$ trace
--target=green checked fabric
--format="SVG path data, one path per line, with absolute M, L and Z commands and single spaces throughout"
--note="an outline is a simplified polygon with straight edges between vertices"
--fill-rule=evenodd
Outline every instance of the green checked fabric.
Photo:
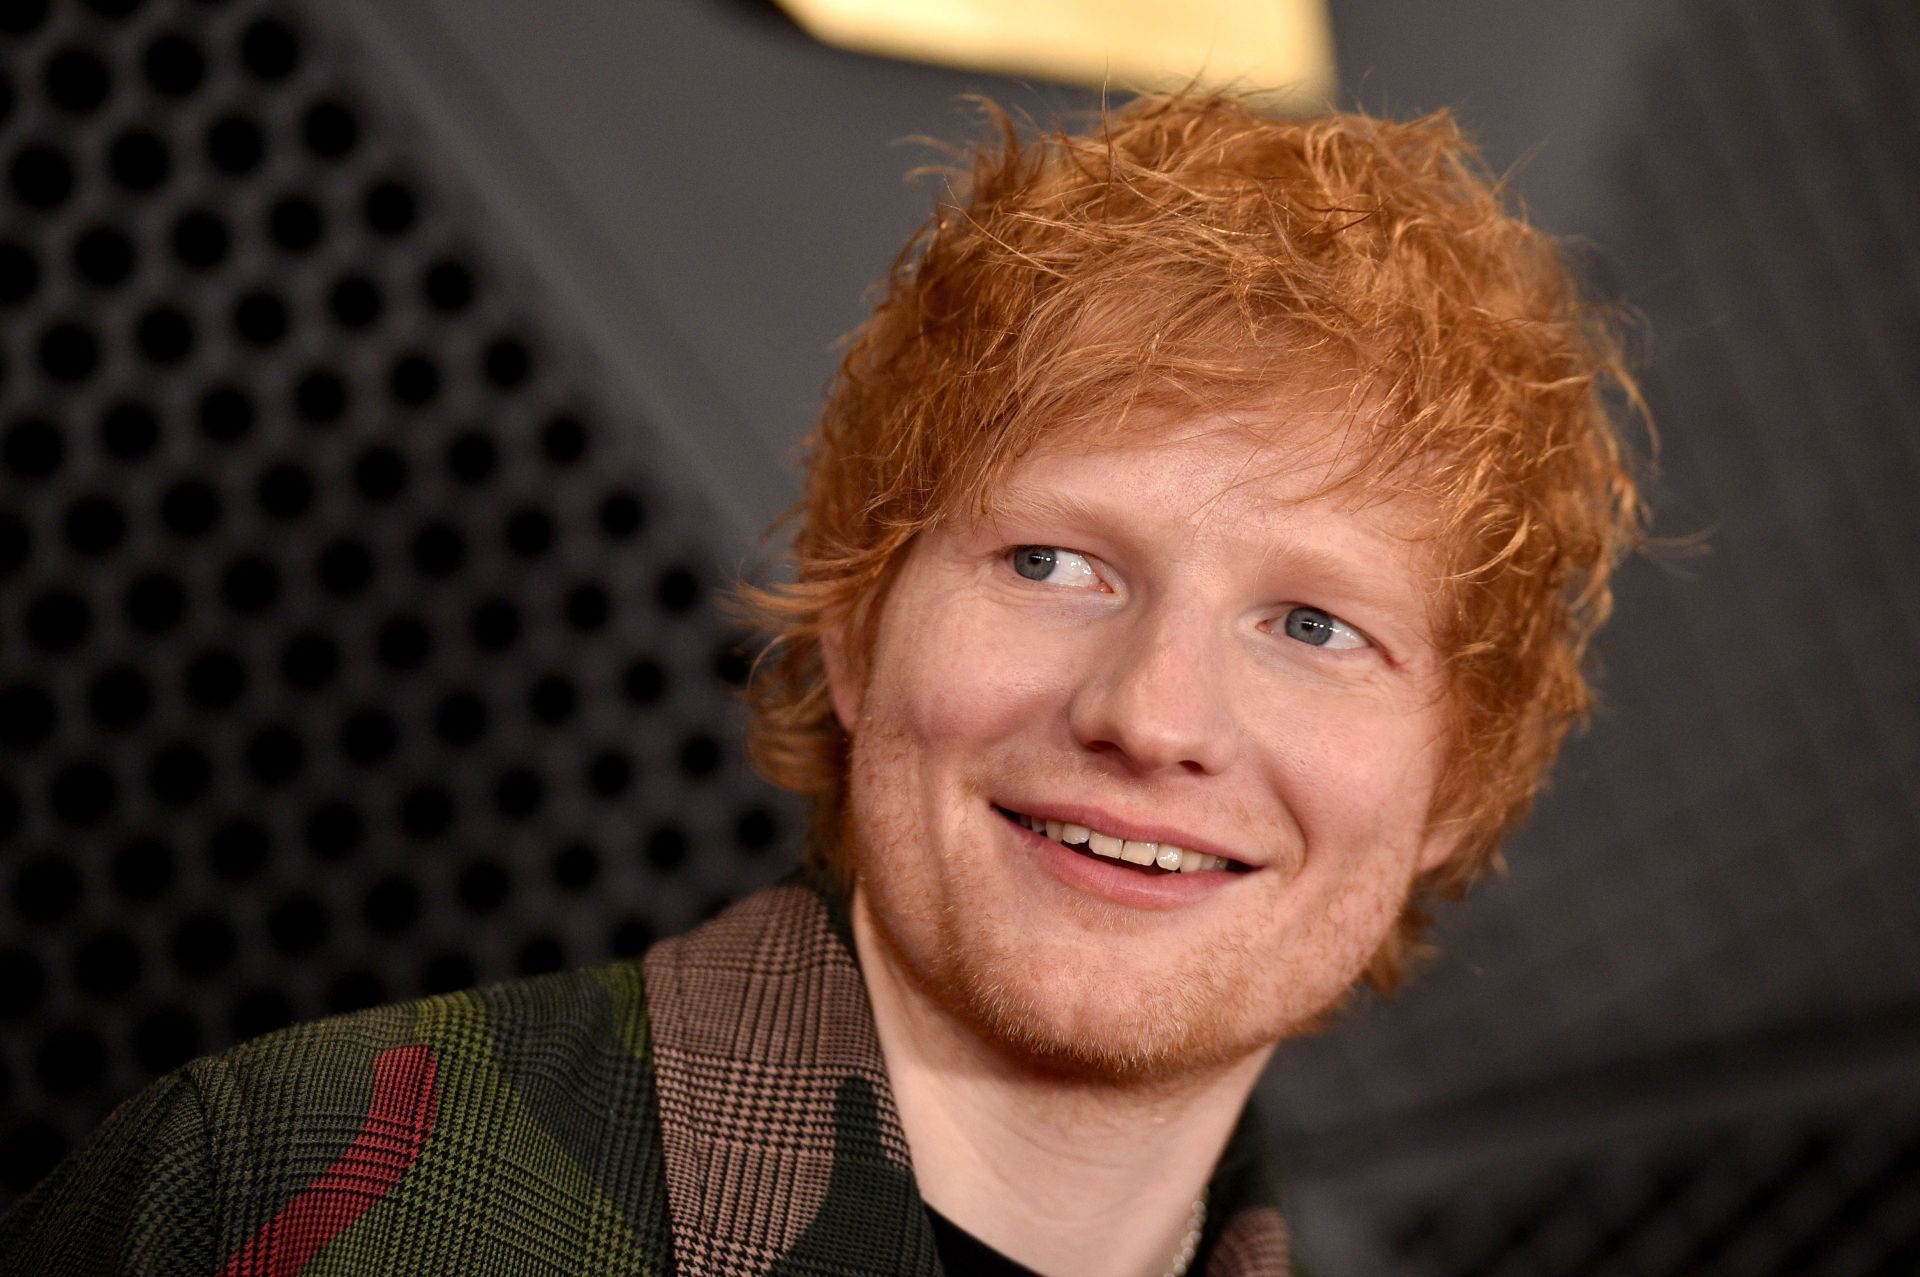
M 755 895 L 689 936 L 657 945 L 641 962 L 516 982 L 298 1026 L 187 1066 L 127 1103 L 0 1223 L 0 1272 L 75 1277 L 117 1273 L 217 1277 L 520 1274 L 643 1274 L 936 1275 L 933 1236 L 915 1183 L 862 984 L 836 902 L 795 881 Z M 1211 1187 L 1215 1218 L 1203 1247 L 1209 1277 L 1285 1273 L 1287 1242 L 1251 1115 L 1244 1116 Z

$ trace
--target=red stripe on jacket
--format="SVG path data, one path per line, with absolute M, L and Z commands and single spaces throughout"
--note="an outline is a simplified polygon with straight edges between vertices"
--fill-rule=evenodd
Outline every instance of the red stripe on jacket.
M 434 1126 L 437 1111 L 436 1058 L 430 1046 L 412 1045 L 384 1050 L 374 1061 L 374 1083 L 369 1109 L 359 1134 L 334 1163 L 295 1195 L 264 1226 L 226 1261 L 216 1277 L 291 1277 L 386 1194 L 417 1160 Z

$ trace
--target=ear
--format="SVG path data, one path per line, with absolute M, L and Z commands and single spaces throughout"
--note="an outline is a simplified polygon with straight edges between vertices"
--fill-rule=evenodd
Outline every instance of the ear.
M 820 638 L 823 664 L 834 713 L 843 730 L 850 735 L 859 719 L 864 688 L 862 675 L 848 661 L 845 625 L 843 621 L 823 631 Z

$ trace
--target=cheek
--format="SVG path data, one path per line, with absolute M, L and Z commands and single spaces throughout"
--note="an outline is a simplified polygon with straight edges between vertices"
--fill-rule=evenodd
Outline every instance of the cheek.
M 1330 696 L 1323 699 L 1304 697 L 1269 713 L 1269 766 L 1289 809 L 1299 822 L 1310 852 L 1317 846 L 1329 847 L 1344 854 L 1388 852 L 1403 845 L 1410 849 L 1423 830 L 1438 768 L 1438 753 L 1423 714 L 1348 696 Z
M 1069 673 L 1077 664 L 1059 642 L 1018 634 L 986 615 L 963 616 L 929 602 L 886 636 L 870 687 L 869 713 L 892 720 L 890 726 L 925 746 L 977 747 L 1035 727 L 1050 710 L 1064 705 Z

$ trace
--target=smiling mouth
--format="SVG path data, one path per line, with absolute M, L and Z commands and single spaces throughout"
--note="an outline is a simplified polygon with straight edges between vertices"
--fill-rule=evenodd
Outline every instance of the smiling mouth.
M 994 810 L 1007 820 L 1081 854 L 1101 858 L 1142 873 L 1157 875 L 1208 872 L 1246 872 L 1251 867 L 1222 857 L 1190 850 L 1172 844 L 1127 840 L 1076 824 L 1030 816 L 994 805 Z

